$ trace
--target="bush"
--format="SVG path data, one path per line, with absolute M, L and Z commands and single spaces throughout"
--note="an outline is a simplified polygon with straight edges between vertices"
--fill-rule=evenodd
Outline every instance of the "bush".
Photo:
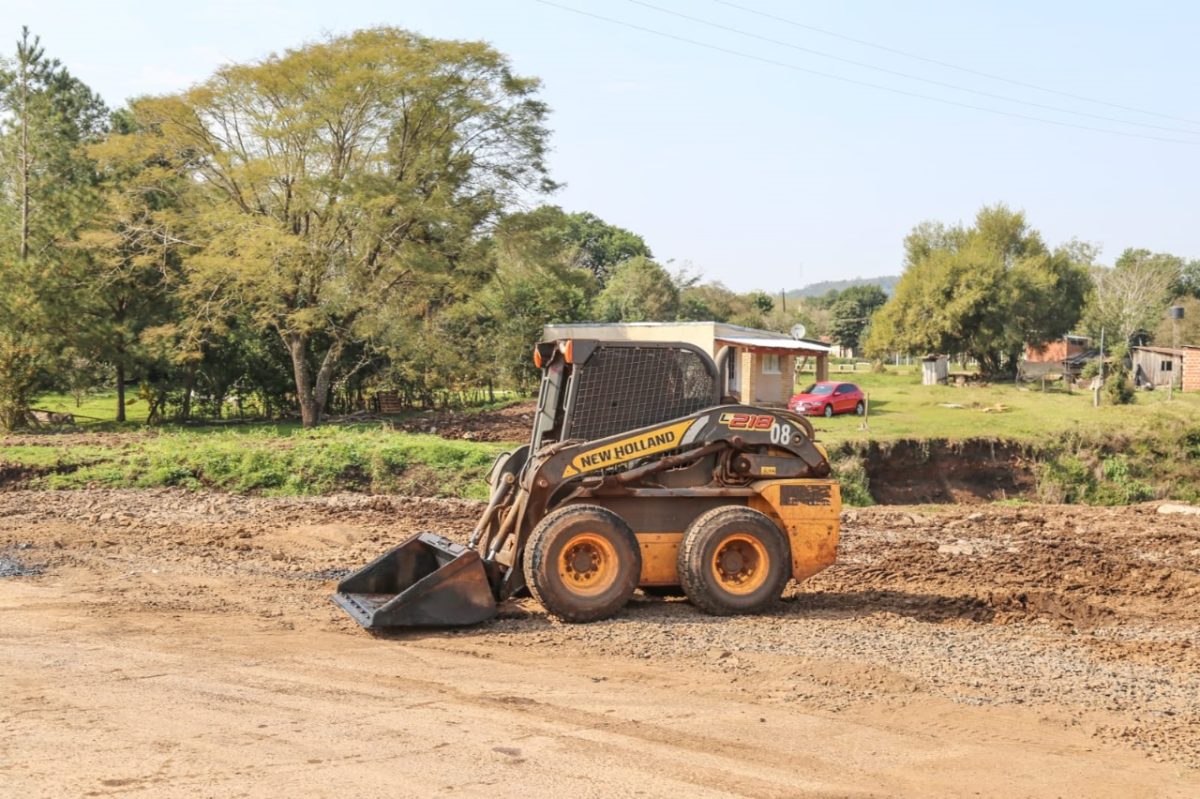
M 830 453 L 835 478 L 839 481 L 843 503 L 855 506 L 870 506 L 876 504 L 869 490 L 869 479 L 865 466 L 865 459 L 858 455 L 842 453 Z
M 1126 364 L 1127 351 L 1123 348 L 1119 348 L 1113 352 L 1113 362 L 1105 382 L 1104 389 L 1111 403 L 1115 405 L 1123 405 L 1130 404 L 1135 401 L 1136 393 L 1129 378 L 1129 370 Z

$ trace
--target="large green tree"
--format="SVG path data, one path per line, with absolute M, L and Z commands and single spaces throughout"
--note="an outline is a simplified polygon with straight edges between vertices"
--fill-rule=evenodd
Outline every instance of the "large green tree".
M 601 285 L 606 283 L 614 268 L 619 264 L 634 257 L 653 258 L 653 254 L 641 236 L 626 229 L 611 225 L 590 212 L 580 212 L 566 215 L 567 238 L 579 247 L 578 266 L 592 271 Z
M 27 418 L 27 408 L 35 390 L 58 372 L 53 365 L 64 353 L 64 336 L 79 325 L 71 300 L 75 278 L 70 267 L 78 256 L 69 246 L 95 209 L 94 172 L 84 147 L 103 133 L 106 110 L 99 98 L 55 60 L 46 56 L 38 38 L 23 28 L 13 59 L 0 61 L 0 427 L 16 426 Z
M 97 164 L 99 204 L 90 222 L 80 234 L 76 247 L 86 256 L 77 269 L 73 303 L 80 313 L 68 339 L 92 361 L 110 364 L 115 374 L 117 393 L 116 421 L 125 421 L 125 393 L 127 376 L 148 359 L 140 340 L 145 329 L 172 323 L 179 310 L 173 294 L 179 283 L 183 255 L 198 248 L 187 241 L 187 205 L 194 188 L 188 160 L 177 152 L 168 152 L 159 128 L 143 124 L 138 117 L 139 103 L 115 113 L 110 137 L 88 149 Z
M 603 290 L 596 299 L 596 315 L 604 321 L 617 322 L 669 321 L 676 318 L 679 307 L 679 291 L 671 275 L 665 268 L 646 257 L 638 256 L 623 262 L 614 269 Z
M 1073 248 L 1061 247 L 1051 252 L 1038 232 L 1030 228 L 1023 213 L 999 205 L 982 208 L 970 228 L 926 223 L 915 228 L 905 242 L 906 267 L 892 299 L 875 315 L 867 342 L 868 351 L 879 354 L 891 351 L 964 354 L 977 360 L 984 374 L 1013 375 L 1025 343 L 1040 343 L 1061 337 L 1077 325 L 1090 284 L 1086 267 L 1073 259 Z
M 551 189 L 545 170 L 546 107 L 536 96 L 539 81 L 514 74 L 506 58 L 484 43 L 433 40 L 400 29 L 383 27 L 335 37 L 253 63 L 224 67 L 202 85 L 156 103 L 162 131 L 178 148 L 198 154 L 197 177 L 209 194 L 199 209 L 204 227 L 204 250 L 189 262 L 190 285 L 199 293 L 219 293 L 280 337 L 289 355 L 304 425 L 319 423 L 346 350 L 362 338 L 372 316 L 380 307 L 400 302 L 424 275 L 454 270 L 480 230 L 523 192 Z
M 841 345 L 857 352 L 860 348 L 862 336 L 873 314 L 887 302 L 888 296 L 879 286 L 872 284 L 865 284 L 848 288 L 842 292 L 830 308 L 832 319 L 832 337 Z

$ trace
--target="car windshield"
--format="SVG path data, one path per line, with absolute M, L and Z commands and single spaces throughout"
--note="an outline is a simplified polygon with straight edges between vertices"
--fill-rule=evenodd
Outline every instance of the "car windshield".
M 812 384 L 801 393 L 820 396 L 828 395 L 833 392 L 833 386 L 826 384 Z

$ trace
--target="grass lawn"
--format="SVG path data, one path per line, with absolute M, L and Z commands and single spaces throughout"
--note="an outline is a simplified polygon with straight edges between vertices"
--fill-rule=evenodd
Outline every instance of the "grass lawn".
M 4 480 L 4 466 L 17 467 L 17 478 L 46 488 L 182 486 L 245 493 L 296 495 L 358 490 L 428 496 L 486 497 L 485 474 L 498 453 L 514 445 L 452 439 L 399 431 L 377 422 L 329 425 L 309 431 L 292 422 L 234 425 L 144 426 L 145 403 L 129 404 L 129 423 L 116 425 L 114 395 L 90 398 L 78 411 L 79 427 L 72 433 L 0 438 L 0 480 Z M 832 446 L 904 439 L 1007 439 L 1049 448 L 1068 440 L 1083 443 L 1049 456 L 1067 484 L 1089 483 L 1099 468 L 1170 487 L 1172 495 L 1195 482 L 1194 451 L 1200 440 L 1200 394 L 1178 394 L 1168 403 L 1165 391 L 1139 392 L 1134 405 L 1093 407 L 1091 392 L 1042 391 L 1039 385 L 922 386 L 916 368 L 892 367 L 885 373 L 833 369 L 829 378 L 857 382 L 868 394 L 871 411 L 867 422 L 854 415 L 812 419 L 820 440 Z M 36 407 L 76 412 L 72 397 L 43 397 Z M 1103 450 L 1107 455 L 1080 454 L 1081 449 Z
M 107 432 L 23 437 L 0 442 L 0 477 L 6 465 L 22 467 L 37 475 L 30 484 L 51 489 L 93 487 L 143 488 L 169 486 L 271 495 L 320 495 L 347 489 L 420 496 L 439 496 L 487 499 L 485 476 L 496 456 L 512 445 L 443 439 L 437 436 L 399 432 L 374 423 L 303 430 L 297 425 L 268 424 L 190 429 L 170 428 L 143 428 L 138 432 Z
M 74 416 L 78 425 L 86 427 L 101 424 L 115 424 L 117 405 L 116 392 L 88 394 L 78 406 L 75 398 L 66 394 L 44 395 L 33 404 L 36 409 L 69 414 Z M 129 390 L 126 395 L 126 412 L 127 424 L 138 426 L 145 424 L 149 410 L 148 402 L 137 398 L 136 390 Z
M 1138 392 L 1135 404 L 1123 406 L 1104 404 L 1095 409 L 1090 390 L 1068 393 L 1059 388 L 1042 392 L 1039 384 L 1000 383 L 978 386 L 922 386 L 919 370 L 914 367 L 890 367 L 884 374 L 831 370 L 829 379 L 858 383 L 868 395 L 870 410 L 867 430 L 861 429 L 863 420 L 851 414 L 832 418 L 812 417 L 820 439 L 830 443 L 850 441 L 938 438 L 957 440 L 976 437 L 999 438 L 1038 443 L 1070 433 L 1092 436 L 1109 432 L 1150 433 L 1200 424 L 1200 393 L 1176 393 L 1173 401 L 1167 402 L 1167 391 Z

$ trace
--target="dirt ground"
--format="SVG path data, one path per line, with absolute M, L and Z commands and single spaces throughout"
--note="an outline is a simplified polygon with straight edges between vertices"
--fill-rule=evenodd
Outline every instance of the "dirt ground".
M 729 619 L 706 618 L 683 601 L 640 598 L 613 621 L 573 626 L 553 623 L 529 600 L 507 606 L 499 619 L 475 628 L 371 636 L 327 600 L 335 578 L 416 530 L 432 529 L 463 538 L 480 508 L 476 503 L 347 495 L 297 501 L 164 491 L 7 492 L 0 498 L 0 795 L 17 797 L 542 796 L 921 796 L 1200 796 L 1200 525 L 1196 517 L 1156 515 L 1152 507 L 1107 510 L 1029 506 L 875 508 L 847 512 L 840 564 L 799 587 L 770 615 Z

